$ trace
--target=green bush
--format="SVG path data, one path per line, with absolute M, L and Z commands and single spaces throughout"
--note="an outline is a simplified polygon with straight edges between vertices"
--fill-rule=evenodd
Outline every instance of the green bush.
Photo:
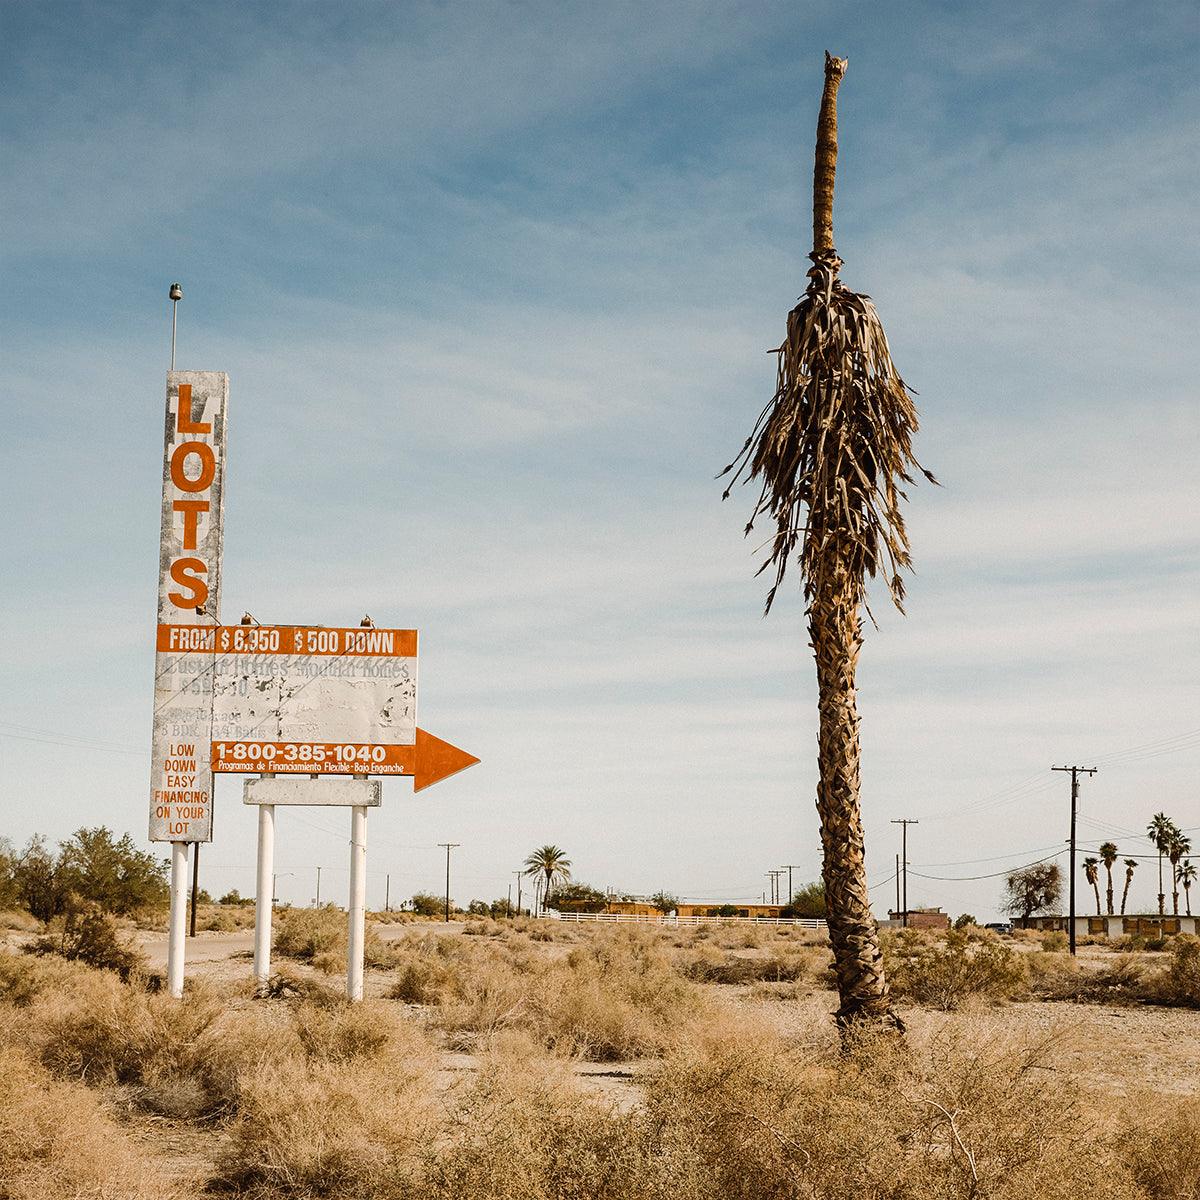
M 924 940 L 917 931 L 905 930 L 884 940 L 886 971 L 896 993 L 920 1004 L 948 1011 L 958 1008 L 967 997 L 974 995 L 993 1000 L 1007 999 L 1024 993 L 1027 983 L 1027 970 L 1022 955 L 998 942 L 974 942 L 961 930 L 948 932 L 943 940 Z
M 96 968 L 113 971 L 123 979 L 144 968 L 144 956 L 120 936 L 115 919 L 94 904 L 71 907 L 65 915 L 59 930 L 39 938 L 24 949 L 29 953 L 40 955 L 56 954 L 70 961 L 79 961 Z
M 445 908 L 445 900 L 441 897 L 437 897 L 427 893 L 417 893 L 412 898 L 412 908 L 415 913 L 426 916 L 438 916 L 443 915 Z

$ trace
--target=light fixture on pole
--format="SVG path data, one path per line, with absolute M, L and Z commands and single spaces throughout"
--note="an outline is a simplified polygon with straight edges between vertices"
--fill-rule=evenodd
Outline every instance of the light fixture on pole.
M 177 281 L 170 284 L 169 297 L 172 302 L 172 325 L 170 370 L 175 371 L 176 332 L 177 324 L 177 305 L 183 294 L 181 286 Z

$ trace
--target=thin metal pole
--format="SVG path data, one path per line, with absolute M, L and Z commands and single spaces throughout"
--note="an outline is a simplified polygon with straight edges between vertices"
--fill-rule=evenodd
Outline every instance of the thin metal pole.
M 518 917 L 522 915 L 522 887 L 523 871 L 514 872 L 517 879 L 517 910 L 516 914 Z
M 270 975 L 274 875 L 273 868 L 275 817 L 274 805 L 259 805 L 257 860 L 256 869 L 256 899 L 253 974 L 259 988 L 265 987 Z
M 390 912 L 390 873 L 385 874 L 385 912 Z
M 169 995 L 176 998 L 182 997 L 184 981 L 188 842 L 172 842 L 167 983 Z
M 352 810 L 347 985 L 347 996 L 352 1001 L 360 1001 L 363 996 L 365 929 L 366 863 L 366 838 L 367 806 L 355 805 Z
M 200 843 L 196 842 L 193 846 L 190 922 L 189 937 L 196 938 L 196 911 L 198 900 L 198 866 Z
M 901 893 L 900 870 L 900 854 L 895 855 L 895 876 L 896 894 L 895 909 L 898 916 L 901 911 Z
M 902 825 L 902 849 L 901 853 L 902 881 L 902 927 L 908 927 L 907 871 L 908 866 L 907 849 L 907 829 L 909 825 L 920 824 L 917 819 L 895 819 L 890 823 Z
M 172 302 L 172 322 L 171 345 L 171 355 L 170 368 L 173 373 L 175 369 L 176 330 L 177 324 L 177 305 L 183 294 L 181 286 L 178 282 L 173 282 L 169 289 L 169 297 Z
M 320 907 L 320 888 L 321 866 L 317 866 L 316 884 L 315 907 Z

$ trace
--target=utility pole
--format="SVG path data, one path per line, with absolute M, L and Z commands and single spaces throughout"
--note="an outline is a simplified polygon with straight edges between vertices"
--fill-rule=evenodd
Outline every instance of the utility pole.
M 909 825 L 919 824 L 919 820 L 911 819 L 895 819 L 890 823 L 902 825 L 902 848 L 901 853 L 902 875 L 902 927 L 908 927 L 907 872 L 908 863 L 907 854 L 907 829 Z
M 196 841 L 193 845 L 193 867 L 191 895 L 190 934 L 192 938 L 196 938 L 196 913 L 198 898 L 198 866 L 200 843 Z
M 507 892 L 506 913 L 505 915 L 511 918 L 513 914 L 512 903 L 512 885 L 509 883 Z
M 450 923 L 450 853 L 453 848 L 457 848 L 461 844 L 455 843 L 439 843 L 438 845 L 446 849 L 446 878 L 445 901 L 445 922 Z
M 522 914 L 522 887 L 523 871 L 519 870 L 514 872 L 517 880 L 517 903 L 516 914 L 519 918 Z
M 1098 769 L 1075 766 L 1051 767 L 1051 771 L 1069 772 L 1071 776 L 1071 801 L 1069 875 L 1069 906 L 1068 925 L 1069 951 L 1073 957 L 1076 953 L 1076 937 L 1075 926 L 1076 904 L 1075 876 L 1076 860 L 1076 829 L 1079 789 L 1078 778 L 1080 774 L 1094 775 Z
M 315 907 L 320 908 L 320 883 L 322 866 L 316 866 L 316 884 Z
M 799 864 L 784 864 L 780 870 L 787 870 L 789 883 L 786 903 L 790 905 L 794 902 L 793 869 L 798 869 Z
M 900 854 L 895 855 L 895 875 L 896 897 L 895 910 L 898 915 L 901 911 L 901 894 L 900 871 Z
M 385 912 L 390 912 L 390 873 L 385 874 Z

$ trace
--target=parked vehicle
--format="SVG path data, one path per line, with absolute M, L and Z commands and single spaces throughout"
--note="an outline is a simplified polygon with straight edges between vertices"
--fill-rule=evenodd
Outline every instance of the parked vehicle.
M 1011 922 L 992 922 L 986 924 L 984 928 L 994 931 L 1002 935 L 1011 935 L 1015 929 Z

